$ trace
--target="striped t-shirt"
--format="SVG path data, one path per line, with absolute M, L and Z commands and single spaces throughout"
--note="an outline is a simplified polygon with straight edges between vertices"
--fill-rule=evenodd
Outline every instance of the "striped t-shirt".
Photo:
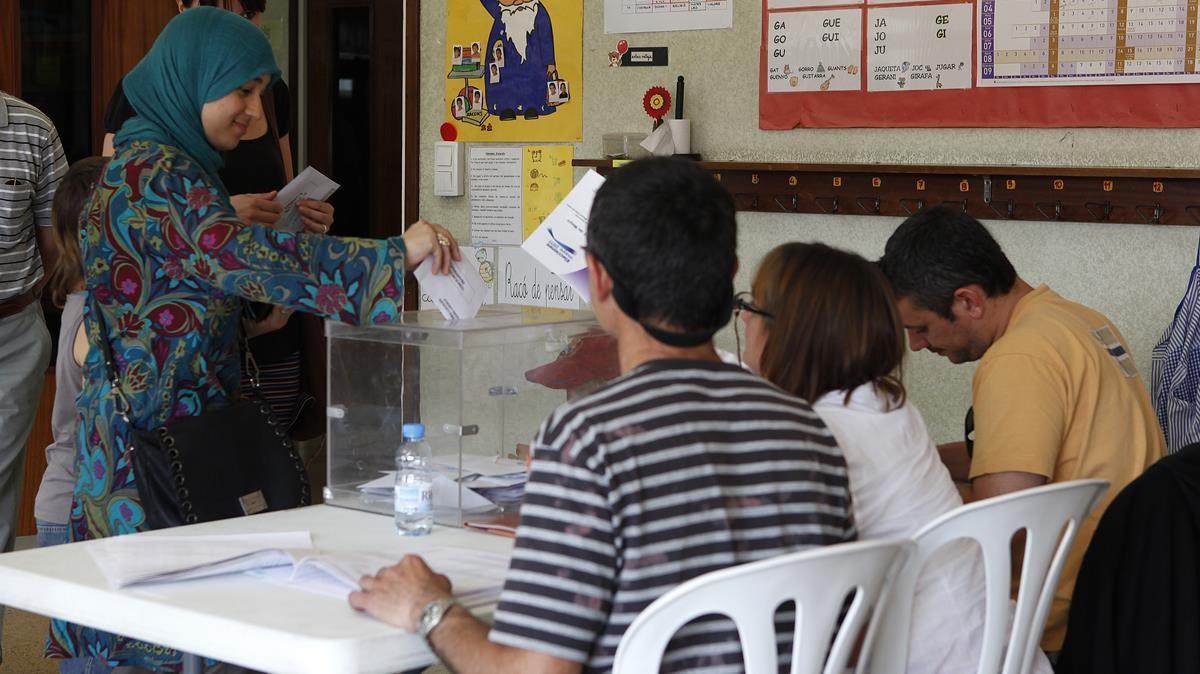
M 67 162 L 55 127 L 41 111 L 19 99 L 0 90 L 0 302 L 31 290 L 43 276 L 43 270 L 34 226 L 47 227 L 51 226 L 51 210 L 54 193 L 67 168 Z
M 810 406 L 738 367 L 717 362 L 660 359 L 643 365 L 594 394 L 558 408 L 543 424 L 534 445 L 534 458 L 511 564 L 490 635 L 492 641 L 583 663 L 587 672 L 608 672 L 621 636 L 639 612 L 674 586 L 708 572 L 801 549 L 853 540 L 855 535 L 845 463 L 833 437 Z M 723 621 L 688 624 L 668 647 L 663 670 L 715 672 L 740 671 L 742 659 L 735 631 Z M 788 630 L 789 617 L 780 615 L 778 625 Z M 781 647 L 781 663 L 791 656 Z

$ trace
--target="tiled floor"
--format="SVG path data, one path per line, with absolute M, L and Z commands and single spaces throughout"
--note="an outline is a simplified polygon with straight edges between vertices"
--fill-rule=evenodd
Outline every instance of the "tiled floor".
M 57 663 L 43 658 L 41 654 L 48 627 L 48 618 L 12 609 L 6 608 L 3 626 L 3 646 L 4 660 L 0 667 L 0 674 L 56 674 L 58 670 Z M 15 544 L 17 550 L 36 546 L 35 536 L 19 537 Z

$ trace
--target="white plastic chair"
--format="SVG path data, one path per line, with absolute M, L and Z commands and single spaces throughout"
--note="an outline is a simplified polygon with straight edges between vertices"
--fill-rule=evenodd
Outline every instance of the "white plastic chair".
M 871 632 L 878 631 L 873 650 L 860 660 L 857 671 L 875 674 L 904 673 L 908 654 L 911 615 L 917 578 L 928 559 L 944 545 L 963 538 L 977 540 L 983 555 L 986 584 L 986 618 L 978 674 L 1028 674 L 1032 666 L 1063 565 L 1082 522 L 1110 485 L 1106 480 L 1079 480 L 1041 486 L 965 505 L 929 523 L 915 534 L 916 552 L 896 575 L 892 589 L 879 615 L 872 621 Z M 1010 628 L 1011 566 L 1011 543 L 1015 532 L 1026 529 L 1025 546 L 1017 601 Z
M 714 614 L 727 616 L 737 625 L 747 674 L 778 674 L 778 661 L 774 615 L 779 606 L 789 600 L 796 602 L 796 614 L 791 674 L 809 674 L 843 672 L 866 619 L 887 587 L 892 573 L 911 554 L 914 544 L 906 538 L 841 544 L 793 553 L 712 572 L 684 583 L 664 594 L 639 614 L 624 634 L 615 656 L 613 674 L 641 674 L 658 671 L 667 645 L 679 629 L 697 617 Z M 848 595 L 855 594 L 831 649 L 829 643 Z

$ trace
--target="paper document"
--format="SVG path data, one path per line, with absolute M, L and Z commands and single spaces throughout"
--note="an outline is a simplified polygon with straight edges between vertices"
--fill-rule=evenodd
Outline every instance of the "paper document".
M 123 536 L 103 539 L 88 546 L 88 551 L 111 586 L 118 588 L 141 582 L 198 578 L 251 569 L 292 563 L 287 556 L 278 554 L 285 550 L 312 550 L 311 535 L 306 531 L 273 533 L 190 536 Z
M 459 508 L 459 483 L 443 474 L 435 474 L 433 488 L 433 508 L 440 509 Z M 394 493 L 395 471 L 386 471 L 377 479 L 359 485 L 359 490 L 365 494 L 384 497 L 389 497 Z M 494 503 L 470 488 L 462 489 L 462 498 L 461 509 L 465 511 L 484 511 L 496 508 Z
M 432 273 L 434 257 L 426 258 L 416 269 L 414 273 L 423 294 L 428 294 L 445 319 L 449 321 L 474 318 L 483 304 L 489 291 L 477 267 L 467 258 L 451 262 L 449 273 L 442 275 Z
M 395 555 L 353 552 L 323 552 L 312 547 L 309 531 L 272 533 L 194 536 L 124 536 L 97 541 L 87 548 L 112 588 L 117 589 L 140 583 L 178 581 L 241 573 L 304 590 L 344 598 L 359 587 L 359 580 L 399 561 Z M 434 570 L 448 576 L 453 584 L 455 597 L 468 607 L 485 604 L 499 596 L 508 564 L 507 555 L 457 548 L 435 548 L 420 554 Z
M 332 555 L 317 555 L 300 560 L 294 567 L 282 566 L 252 570 L 250 574 L 266 581 L 318 594 L 346 599 L 351 591 L 359 590 L 359 581 L 363 576 L 374 575 L 384 568 L 399 563 L 399 558 L 367 553 L 339 553 Z M 459 548 L 435 548 L 419 554 L 436 572 L 449 576 L 452 583 L 454 596 L 464 607 L 471 608 L 497 600 L 502 588 L 509 559 L 504 555 Z
M 340 186 L 310 165 L 279 191 L 275 200 L 282 204 L 284 209 L 276 228 L 282 231 L 299 232 L 304 228 L 297 206 L 298 201 L 308 199 L 319 201 L 327 201 Z
M 471 241 L 477 244 L 500 245 L 519 245 L 523 235 L 522 185 L 522 149 L 518 147 L 473 146 L 468 148 L 468 178 L 471 214 Z
M 579 182 L 523 244 L 522 248 L 548 269 L 570 285 L 585 301 L 591 301 L 588 287 L 586 256 L 584 252 L 588 220 L 594 196 L 604 182 L 604 177 L 590 169 Z

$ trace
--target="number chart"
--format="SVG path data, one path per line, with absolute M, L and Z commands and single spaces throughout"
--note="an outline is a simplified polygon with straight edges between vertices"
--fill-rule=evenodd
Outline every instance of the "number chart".
M 927 0 L 763 0 L 759 115 L 761 128 L 830 127 L 1124 127 L 1180 128 L 1200 126 L 1200 87 L 1186 86 L 1200 82 L 1196 59 L 1200 0 Z
M 1027 2 L 983 0 L 980 5 L 980 37 L 979 86 L 1068 86 L 1072 85 L 1200 82 L 1196 66 L 1198 0 L 1038 0 Z

